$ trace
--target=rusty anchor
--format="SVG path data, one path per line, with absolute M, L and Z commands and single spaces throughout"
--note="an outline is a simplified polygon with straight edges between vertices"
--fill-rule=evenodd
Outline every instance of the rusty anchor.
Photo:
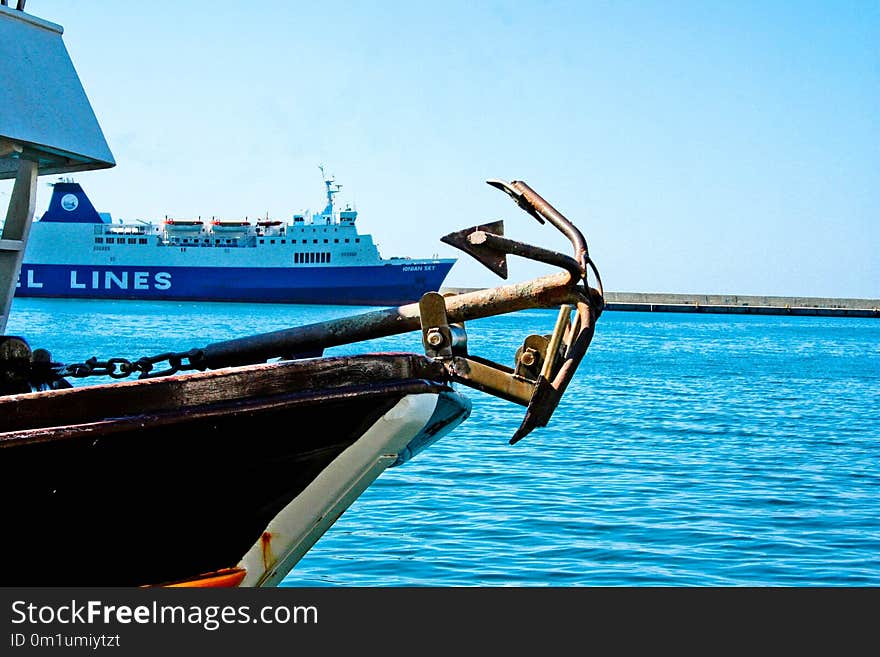
M 503 221 L 459 231 L 443 237 L 442 241 L 465 251 L 502 278 L 507 278 L 507 255 L 514 255 L 559 267 L 566 271 L 568 280 L 559 284 L 558 288 L 550 287 L 554 293 L 564 291 L 564 297 L 559 304 L 560 310 L 553 333 L 549 336 L 528 336 L 516 354 L 516 367 L 512 370 L 501 365 L 462 356 L 452 356 L 452 377 L 465 384 L 527 406 L 526 416 L 509 443 L 516 443 L 537 427 L 545 426 L 558 405 L 592 339 L 596 322 L 604 306 L 601 278 L 589 255 L 587 243 L 581 231 L 523 181 L 488 180 L 489 184 L 505 192 L 525 211 L 542 223 L 549 222 L 567 237 L 573 246 L 573 257 L 503 237 Z M 591 288 L 587 282 L 590 271 L 596 276 L 597 288 Z M 540 298 L 549 290 L 536 288 L 535 297 Z
M 180 353 L 165 353 L 132 361 L 121 358 L 72 364 L 58 367 L 58 377 L 104 375 L 122 378 L 137 373 L 140 379 L 172 375 L 182 371 L 213 369 L 254 364 L 274 359 L 320 357 L 326 348 L 421 330 L 425 355 L 442 363 L 451 380 L 527 407 L 525 417 L 509 442 L 513 444 L 549 421 L 588 348 L 604 304 L 602 284 L 597 269 L 590 258 L 586 241 L 579 229 L 522 181 L 486 181 L 506 193 L 525 211 L 542 223 L 549 222 L 570 240 L 574 253 L 570 256 L 506 238 L 501 220 L 443 236 L 442 241 L 468 253 L 501 277 L 507 279 L 507 255 L 514 255 L 558 267 L 564 271 L 523 282 L 445 297 L 436 292 L 427 292 L 419 302 L 312 324 L 217 342 Z M 550 336 L 529 335 L 515 354 L 515 368 L 508 367 L 468 353 L 464 322 L 528 309 L 560 307 L 555 328 Z M 596 279 L 596 287 L 591 287 L 587 279 L 591 273 Z M 169 366 L 158 370 L 153 367 L 167 360 Z

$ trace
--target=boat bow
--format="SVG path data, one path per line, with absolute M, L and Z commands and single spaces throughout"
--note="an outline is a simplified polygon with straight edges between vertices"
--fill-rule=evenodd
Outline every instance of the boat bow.
M 103 362 L 95 358 L 55 369 L 58 377 L 80 377 L 96 375 L 124 378 L 137 373 L 141 379 L 173 375 L 190 370 L 203 370 L 251 365 L 275 359 L 287 360 L 321 356 L 325 349 L 420 330 L 426 355 L 444 365 L 452 380 L 527 407 L 525 418 L 511 439 L 514 444 L 538 427 L 546 426 L 589 346 L 604 303 L 601 280 L 588 251 L 587 241 L 579 229 L 521 180 L 507 183 L 491 179 L 488 183 L 510 195 L 519 206 L 542 223 L 548 222 L 565 235 L 573 245 L 571 256 L 503 237 L 503 222 L 480 225 L 447 235 L 443 241 L 468 253 L 501 277 L 507 278 L 507 255 L 513 255 L 562 268 L 561 272 L 518 283 L 456 295 L 425 294 L 419 302 L 328 321 L 222 341 L 184 351 L 131 360 L 116 357 Z M 464 322 L 529 309 L 558 307 L 560 312 L 552 335 L 528 335 L 515 355 L 513 368 L 468 354 Z

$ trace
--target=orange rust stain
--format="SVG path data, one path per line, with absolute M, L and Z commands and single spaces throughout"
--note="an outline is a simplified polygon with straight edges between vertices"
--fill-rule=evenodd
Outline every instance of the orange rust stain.
M 271 551 L 271 545 L 272 535 L 269 531 L 264 531 L 261 536 L 261 540 L 262 554 L 264 567 L 267 571 L 274 561 Z

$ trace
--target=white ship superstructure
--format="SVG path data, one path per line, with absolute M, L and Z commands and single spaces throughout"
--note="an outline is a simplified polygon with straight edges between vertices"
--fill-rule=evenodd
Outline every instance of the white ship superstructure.
M 382 258 L 370 235 L 357 233 L 357 211 L 349 205 L 338 211 L 333 200 L 340 187 L 332 178 L 324 178 L 327 204 L 321 212 L 295 214 L 286 222 L 278 219 L 167 218 L 160 223 L 136 222 L 114 223 L 109 215 L 98 213 L 78 183 L 68 180 L 55 183 L 48 211 L 34 224 L 16 294 L 23 296 L 63 296 L 113 298 L 190 299 L 338 304 L 391 305 L 417 300 L 424 292 L 438 289 L 455 259 Z

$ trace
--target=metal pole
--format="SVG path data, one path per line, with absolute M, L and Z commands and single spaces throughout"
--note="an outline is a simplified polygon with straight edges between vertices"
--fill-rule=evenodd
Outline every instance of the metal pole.
M 215 368 L 255 363 L 273 358 L 419 330 L 420 326 L 419 303 L 407 305 L 319 323 L 210 344 L 191 357 L 191 362 L 199 367 Z M 530 308 L 549 308 L 572 302 L 576 295 L 571 286 L 572 276 L 564 272 L 521 283 L 448 297 L 446 301 L 448 321 L 453 323 L 488 317 Z
M 15 292 L 35 209 L 38 168 L 37 162 L 20 158 L 18 170 L 8 208 L 7 215 L 0 240 L 0 334 L 5 332 L 9 314 Z

